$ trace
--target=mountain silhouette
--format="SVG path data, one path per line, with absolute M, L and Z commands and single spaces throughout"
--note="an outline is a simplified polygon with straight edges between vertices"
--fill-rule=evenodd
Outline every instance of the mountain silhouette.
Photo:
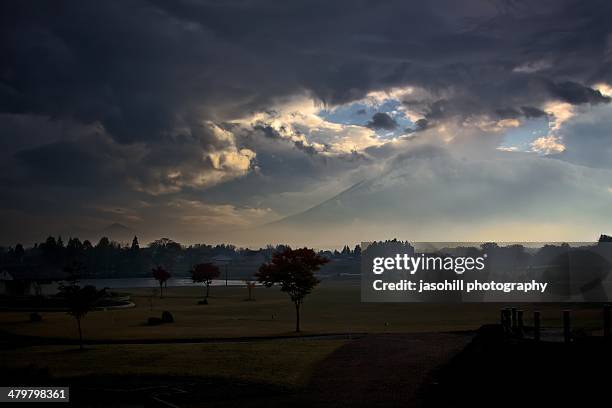
M 608 217 L 604 209 L 612 205 L 612 195 L 603 188 L 599 189 L 594 181 L 590 184 L 581 183 L 579 178 L 573 176 L 574 172 L 586 172 L 584 168 L 529 156 L 519 160 L 511 159 L 495 163 L 490 160 L 468 160 L 430 152 L 432 154 L 409 155 L 396 160 L 383 171 L 355 184 L 331 198 L 304 211 L 265 225 L 248 234 L 253 241 L 258 236 L 270 236 L 274 242 L 317 245 L 396 238 L 410 240 L 431 241 L 480 240 L 554 241 L 572 239 L 590 240 L 600 230 L 593 220 L 605 221 Z M 542 179 L 533 177 L 535 166 L 544 168 L 549 177 Z M 605 186 L 609 183 L 594 171 L 589 177 Z M 582 224 L 581 214 L 593 224 Z
M 126 226 L 122 224 L 115 222 L 106 227 L 100 232 L 101 236 L 105 236 L 114 241 L 122 243 L 130 242 L 136 234 L 133 230 Z

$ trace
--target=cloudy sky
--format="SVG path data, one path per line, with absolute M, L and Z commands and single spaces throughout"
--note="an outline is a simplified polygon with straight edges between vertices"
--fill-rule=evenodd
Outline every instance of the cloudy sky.
M 0 204 L 1 244 L 30 243 L 50 234 L 94 235 L 117 222 L 148 240 L 165 235 L 185 243 L 231 241 L 244 245 L 288 242 L 324 246 L 397 236 L 407 239 L 589 240 L 612 229 L 612 3 L 605 1 L 371 1 L 172 0 L 94 2 L 72 1 L 44 2 L 4 1 L 0 3 Z

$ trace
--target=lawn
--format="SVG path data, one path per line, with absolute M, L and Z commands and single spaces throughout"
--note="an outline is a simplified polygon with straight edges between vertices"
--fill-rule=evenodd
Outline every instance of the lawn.
M 89 313 L 83 321 L 84 339 L 111 340 L 219 338 L 228 337 L 280 336 L 293 334 L 295 311 L 287 295 L 274 288 L 257 287 L 254 291 L 255 301 L 246 301 L 247 289 L 238 287 L 213 287 L 211 291 L 210 305 L 196 305 L 202 294 L 202 288 L 167 288 L 162 299 L 150 297 L 151 289 L 129 289 L 136 307 L 129 309 L 101 311 Z M 486 323 L 497 323 L 501 304 L 455 304 L 361 303 L 359 282 L 325 281 L 307 297 L 302 309 L 302 329 L 305 334 L 332 333 L 420 332 L 432 331 L 473 330 Z M 42 312 L 43 322 L 30 323 L 26 312 L 0 312 L 0 329 L 16 334 L 47 337 L 73 338 L 77 335 L 75 321 L 64 312 Z M 573 311 L 574 326 L 589 330 L 601 327 L 601 310 L 598 306 L 576 305 L 541 304 L 536 306 L 530 305 L 517 305 L 525 310 L 526 325 L 530 322 L 531 311 L 535 308 L 542 311 L 543 326 L 560 326 L 561 308 L 571 307 Z M 149 327 L 145 323 L 148 317 L 155 316 L 159 317 L 164 310 L 169 310 L 174 315 L 175 323 Z
M 191 399 L 187 405 L 214 391 L 223 396 L 213 404 L 206 398 L 206 406 L 227 406 L 224 399 L 227 394 L 241 405 L 255 401 L 251 406 L 269 406 L 272 397 L 277 405 L 293 405 L 309 392 L 307 387 L 319 364 L 349 340 L 312 338 L 240 340 L 245 337 L 293 336 L 295 318 L 293 306 L 286 295 L 275 288 L 255 288 L 255 301 L 246 301 L 247 289 L 236 287 L 213 287 L 209 305 L 197 305 L 203 294 L 201 288 L 168 288 L 163 299 L 150 297 L 151 289 L 129 289 L 135 308 L 92 312 L 82 321 L 85 339 L 121 341 L 147 341 L 154 344 L 104 344 L 88 345 L 85 351 L 79 351 L 76 345 L 54 345 L 19 347 L 0 351 L 0 360 L 7 380 L 17 375 L 25 375 L 27 379 L 34 373 L 47 371 L 55 383 L 70 384 L 79 393 L 78 398 L 91 402 L 106 398 L 112 401 L 119 396 L 106 391 L 124 386 L 139 389 L 148 381 L 155 384 L 154 389 L 168 381 L 175 381 L 183 385 L 192 381 L 185 378 L 197 378 L 195 388 L 185 395 Z M 303 305 L 302 326 L 305 334 L 345 333 L 422 332 L 469 330 L 498 321 L 500 308 L 507 305 L 489 304 L 361 303 L 359 282 L 326 281 L 315 289 Z M 26 312 L 0 312 L 0 328 L 10 333 L 33 336 L 76 339 L 76 325 L 74 320 L 64 312 L 42 312 L 42 322 L 31 323 Z M 601 307 L 594 305 L 572 305 L 542 304 L 538 305 L 513 305 L 526 310 L 526 324 L 530 323 L 531 311 L 537 308 L 542 314 L 542 322 L 544 327 L 559 326 L 562 308 L 571 308 L 574 328 L 596 330 L 601 327 Z M 145 324 L 148 317 L 160 315 L 166 309 L 174 315 L 175 323 L 151 326 Z M 235 338 L 235 340 L 203 343 L 155 343 L 156 340 L 195 339 Z M 268 390 L 260 384 L 277 388 Z
M 39 346 L 0 351 L 0 361 L 3 361 L 3 370 L 8 371 L 12 369 L 46 369 L 53 378 L 71 378 L 83 376 L 117 376 L 117 378 L 126 378 L 130 376 L 154 376 L 201 377 L 221 378 L 276 385 L 289 388 L 298 388 L 303 386 L 309 378 L 315 365 L 344 343 L 340 340 L 271 340 L 248 343 L 117 345 L 103 345 L 89 346 L 85 351 L 80 351 L 74 346 Z

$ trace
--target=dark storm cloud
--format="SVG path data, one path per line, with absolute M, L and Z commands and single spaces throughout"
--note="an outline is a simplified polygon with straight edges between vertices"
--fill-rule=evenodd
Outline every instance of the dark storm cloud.
M 244 174 L 243 148 L 253 150 L 258 173 L 246 174 L 255 191 L 264 182 L 270 191 L 295 185 L 305 189 L 308 182 L 332 176 L 356 165 L 347 157 L 330 158 L 316 153 L 310 144 L 271 138 L 230 137 L 210 130 L 209 122 L 219 126 L 269 108 L 295 94 L 307 94 L 319 101 L 332 105 L 359 99 L 374 90 L 410 86 L 421 89 L 426 96 L 403 102 L 425 118 L 413 130 L 424 130 L 450 118 L 484 114 L 499 118 L 544 116 L 541 106 L 554 98 L 573 104 L 607 104 L 610 99 L 590 87 L 597 82 L 612 83 L 611 1 L 451 1 L 331 1 L 323 0 L 280 2 L 271 0 L 225 1 L 127 1 L 86 2 L 70 0 L 58 2 L 2 1 L 0 5 L 0 154 L 3 181 L 18 179 L 21 184 L 51 184 L 75 187 L 104 185 L 116 197 L 126 197 L 136 186 L 140 191 L 195 194 L 211 185 L 200 181 L 233 162 L 233 175 Z M 238 187 L 231 195 L 221 192 L 239 179 L 214 186 L 216 194 L 238 200 L 250 190 Z M 106 139 L 102 142 L 88 134 L 79 137 L 81 127 L 96 127 Z M 31 133 L 10 131 L 20 121 L 32 122 Z M 392 119 L 380 116 L 371 122 L 392 126 Z
M 367 122 L 367 127 L 377 130 L 381 129 L 386 130 L 395 130 L 398 126 L 397 122 L 393 118 L 387 114 L 382 112 L 377 112 L 379 113 L 374 114 L 371 120 Z
M 500 2 L 495 8 L 488 2 L 470 1 L 458 7 L 451 1 L 420 2 L 316 1 L 285 3 L 264 0 L 243 2 L 178 1 L 89 2 L 67 1 L 42 5 L 24 2 L 2 2 L 1 108 L 7 112 L 69 116 L 85 121 L 100 121 L 111 134 L 122 142 L 156 139 L 174 131 L 176 126 L 191 126 L 203 115 L 210 119 L 226 119 L 265 107 L 276 97 L 307 89 L 328 103 L 344 102 L 362 96 L 369 90 L 398 85 L 417 85 L 436 92 L 452 85 L 458 92 L 457 103 L 469 111 L 483 109 L 501 96 L 526 106 L 556 96 L 571 103 L 604 102 L 608 101 L 586 86 L 596 80 L 610 80 L 610 27 L 605 17 L 612 11 L 610 2 Z
M 547 113 L 540 109 L 533 107 L 528 106 L 524 106 L 520 108 L 523 114 L 526 118 L 538 118 L 547 116 Z
M 262 135 L 270 139 L 279 141 L 281 143 L 287 143 L 292 144 L 295 148 L 304 152 L 305 153 L 313 156 L 319 153 L 313 146 L 305 144 L 303 140 L 291 140 L 286 138 L 279 134 L 280 133 L 268 124 L 257 124 L 253 126 L 253 130 L 257 132 L 261 132 Z
M 604 95 L 599 91 L 572 81 L 554 82 L 540 77 L 528 78 L 512 78 L 513 73 L 507 77 L 502 76 L 490 78 L 487 85 L 477 81 L 465 89 L 460 85 L 453 88 L 453 94 L 441 99 L 408 100 L 403 102 L 408 108 L 420 113 L 431 122 L 445 120 L 451 118 L 465 119 L 473 115 L 486 114 L 494 118 L 534 118 L 546 116 L 545 111 L 532 105 L 542 104 L 551 100 L 558 100 L 575 105 L 589 104 L 593 105 L 610 103 L 610 97 Z
M 90 152 L 84 149 L 82 145 L 72 142 L 62 141 L 22 151 L 17 154 L 17 159 L 26 165 L 34 179 L 44 183 L 86 186 L 93 181 L 98 182 L 102 171 L 103 161 L 101 157 Z M 59 167 L 58 162 L 62 164 Z
M 606 103 L 610 102 L 610 97 L 602 95 L 600 91 L 584 86 L 575 82 L 568 81 L 551 85 L 551 93 L 562 100 L 571 104 L 581 104 L 588 103 L 593 104 Z
M 510 118 L 518 118 L 522 117 L 529 118 L 535 118 L 546 117 L 547 113 L 541 109 L 529 106 L 523 106 L 519 108 L 500 108 L 496 109 L 494 113 L 501 119 Z
M 234 131 L 240 145 L 256 151 L 264 152 L 270 148 L 262 146 L 260 142 L 262 136 L 266 139 L 272 140 L 278 142 L 279 147 L 282 146 L 284 150 L 291 146 L 294 148 L 318 161 L 318 165 L 331 161 L 338 162 L 342 162 L 367 161 L 366 157 L 354 151 L 350 153 L 334 154 L 334 156 L 326 156 L 321 153 L 329 152 L 330 146 L 325 144 L 321 150 L 317 150 L 313 145 L 308 144 L 300 139 L 294 140 L 283 136 L 275 129 L 271 125 L 264 123 L 259 123 L 247 129 L 236 126 L 228 126 L 228 129 Z M 268 164 L 261 156 L 257 160 L 268 171 Z M 305 160 L 309 163 L 317 164 L 307 159 L 298 153 L 299 160 Z M 297 171 L 301 174 L 309 174 L 315 170 L 311 169 L 310 171 Z M 292 129 L 298 136 L 301 132 Z M 282 156 L 287 156 L 285 151 Z M 275 152 L 274 156 L 278 156 Z
M 412 133 L 419 132 L 425 130 L 429 127 L 429 123 L 427 119 L 421 118 L 423 119 L 418 119 L 415 123 L 415 124 L 414 128 L 410 128 L 406 129 L 407 134 L 408 133 Z
M 417 2 L 319 1 L 280 3 L 265 0 L 244 2 L 178 1 L 87 2 L 69 1 L 55 3 L 2 2 L 2 17 L 0 106 L 4 112 L 41 114 L 101 123 L 121 143 L 161 138 L 181 127 L 195 127 L 200 119 L 225 120 L 267 107 L 277 97 L 308 89 L 324 102 L 337 103 L 361 97 L 369 90 L 402 85 L 417 85 L 435 93 L 453 87 L 455 96 L 432 102 L 425 113 L 433 119 L 455 113 L 464 114 L 534 105 L 554 96 L 575 104 L 608 102 L 608 98 L 587 87 L 591 82 L 610 79 L 610 26 L 605 18 L 612 10 L 610 2 L 501 2 L 494 7 L 487 1 L 467 1 L 460 8 L 452 1 Z

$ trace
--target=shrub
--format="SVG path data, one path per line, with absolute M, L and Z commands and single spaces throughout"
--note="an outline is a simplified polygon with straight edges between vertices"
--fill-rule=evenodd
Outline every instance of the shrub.
M 164 323 L 173 323 L 174 321 L 173 315 L 168 311 L 164 311 L 162 314 L 161 319 Z

